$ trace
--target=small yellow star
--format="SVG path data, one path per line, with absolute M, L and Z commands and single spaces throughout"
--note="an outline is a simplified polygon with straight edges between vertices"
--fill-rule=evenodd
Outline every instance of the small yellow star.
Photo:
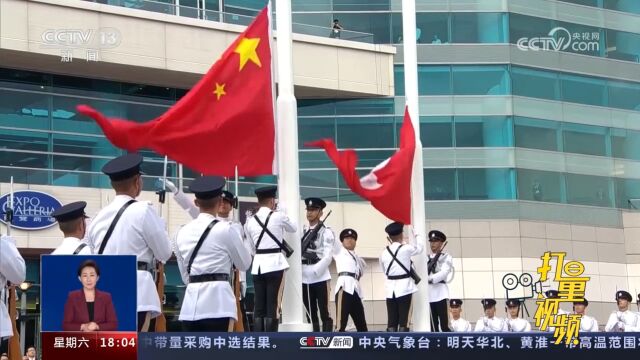
M 239 71 L 241 71 L 249 60 L 255 64 L 259 67 L 261 67 L 260 59 L 257 54 L 256 50 L 260 42 L 260 38 L 242 38 L 234 51 L 240 55 Z
M 221 100 L 219 99 L 224 95 L 226 95 L 224 88 L 226 84 L 219 84 L 217 83 L 215 84 L 216 88 L 213 94 L 216 94 L 217 98 L 217 100 Z

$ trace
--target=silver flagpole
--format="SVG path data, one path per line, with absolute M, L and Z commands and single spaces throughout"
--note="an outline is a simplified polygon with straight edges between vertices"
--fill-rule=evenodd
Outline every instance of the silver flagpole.
M 291 0 L 276 0 L 277 39 L 278 93 L 276 104 L 276 127 L 279 199 L 287 210 L 287 215 L 294 224 L 300 224 L 300 201 L 298 145 L 297 104 L 294 92 L 292 56 L 292 25 Z M 285 276 L 281 331 L 312 331 L 311 324 L 306 324 L 303 320 L 303 306 L 301 293 L 302 283 L 302 270 L 300 244 L 301 231 L 299 226 L 298 231 L 294 233 L 286 233 L 285 238 L 293 250 L 292 256 L 288 258 L 289 266 Z
M 402 0 L 403 35 L 404 71 L 406 105 L 407 105 L 416 137 L 416 143 L 411 184 L 412 204 L 412 222 L 414 230 L 414 234 L 419 236 L 417 241 L 422 241 L 426 251 L 430 251 L 426 243 L 426 221 L 424 195 L 422 145 L 420 139 L 420 125 L 418 101 L 418 85 L 416 31 L 416 19 L 415 0 Z M 430 331 L 430 313 L 428 289 L 428 281 L 422 281 L 418 286 L 418 291 L 414 298 L 413 325 L 413 331 Z M 416 270 L 421 277 L 427 278 L 427 263 L 425 254 L 421 254 L 413 259 Z

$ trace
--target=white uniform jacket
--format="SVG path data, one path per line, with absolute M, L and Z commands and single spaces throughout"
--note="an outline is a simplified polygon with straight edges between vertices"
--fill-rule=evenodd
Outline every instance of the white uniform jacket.
M 472 330 L 471 324 L 465 319 L 461 317 L 462 318 L 460 318 L 456 320 L 451 319 L 450 321 L 450 325 L 449 325 L 452 332 L 471 332 Z
M 315 253 L 320 260 L 317 264 L 302 264 L 302 284 L 312 284 L 326 281 L 331 279 L 329 268 L 333 258 L 333 256 L 339 249 L 336 245 L 336 239 L 335 235 L 331 229 L 325 226 L 319 230 L 315 243 L 314 241 L 305 252 L 310 253 Z M 311 229 L 305 228 L 305 234 Z M 312 230 L 315 226 L 311 228 Z
M 164 263 L 169 259 L 172 253 L 164 221 L 160 218 L 150 202 L 138 201 L 133 203 L 125 210 L 117 224 L 102 254 L 109 255 L 137 255 L 137 261 L 146 263 L 153 268 L 155 259 Z M 87 230 L 87 238 L 91 247 L 93 254 L 98 254 L 100 247 L 109 227 L 121 207 L 133 198 L 126 195 L 117 195 L 112 202 L 100 211 L 93 219 Z M 160 301 L 152 274 L 148 271 L 137 270 L 137 312 L 151 311 L 152 316 L 158 316 L 161 311 Z
M 8 299 L 8 292 L 6 286 L 8 280 L 13 284 L 20 284 L 25 280 L 26 272 L 25 262 L 19 252 L 12 237 L 3 235 L 0 238 L 0 289 L 3 291 L 0 291 L 0 339 L 13 336 L 11 321 L 9 316 L 7 304 L 5 304 L 5 299 Z
M 363 296 L 359 280 L 364 273 L 366 266 L 366 262 L 353 251 L 348 250 L 341 245 L 338 253 L 334 257 L 336 264 L 336 270 L 338 274 L 345 272 L 356 274 L 357 279 L 351 276 L 346 275 L 338 276 L 335 287 L 334 296 L 341 289 L 345 292 L 352 295 L 356 292 L 362 300 Z
M 453 269 L 453 259 L 450 254 L 443 252 L 439 258 L 436 267 L 436 272 L 428 275 L 429 287 L 429 302 L 438 302 L 444 299 L 449 299 L 449 290 L 446 281 Z M 429 259 L 433 259 L 437 254 L 429 254 Z
M 263 224 L 265 224 L 266 218 L 272 210 L 266 207 L 261 207 L 253 216 L 247 219 L 246 224 L 246 237 L 252 242 L 254 251 L 261 249 L 275 249 L 279 248 L 278 244 L 265 232 L 258 247 L 257 245 L 263 229 L 253 217 L 258 217 Z M 282 252 L 277 253 L 261 254 L 255 254 L 251 271 L 255 275 L 278 271 L 286 269 L 290 266 Z M 297 231 L 297 226 L 288 217 L 284 212 L 274 210 L 266 226 L 279 241 L 283 241 L 285 231 L 293 233 Z
M 634 312 L 629 310 L 623 311 L 616 311 L 611 314 L 609 318 L 605 327 L 605 332 L 636 332 L 640 331 L 640 317 Z
M 182 321 L 191 321 L 214 318 L 232 318 L 237 320 L 236 305 L 236 299 L 229 281 L 213 281 L 190 283 L 189 275 L 222 274 L 230 274 L 233 265 L 242 270 L 248 269 L 251 263 L 251 252 L 250 248 L 229 222 L 220 221 L 214 225 L 203 242 L 193 261 L 190 274 L 187 272 L 189 262 L 193 255 L 196 245 L 207 227 L 216 218 L 209 214 L 201 213 L 198 217 L 181 228 L 177 233 L 175 240 L 175 252 L 182 279 L 187 286 L 179 318 Z
M 50 254 L 55 255 L 71 255 L 75 253 L 80 247 L 83 243 L 85 245 L 76 255 L 91 255 L 91 247 L 85 242 L 77 238 L 73 237 L 67 237 L 62 240 L 64 241 Z
M 417 287 L 413 279 L 409 277 L 404 279 L 390 280 L 388 276 L 406 275 L 405 271 L 393 258 L 387 249 L 388 247 L 394 255 L 400 246 L 401 247 L 396 256 L 399 261 L 410 271 L 411 257 L 422 253 L 424 247 L 421 241 L 417 241 L 416 237 L 410 237 L 410 243 L 406 244 L 395 242 L 384 249 L 380 257 L 380 264 L 383 272 L 387 277 L 385 281 L 385 294 L 386 298 L 400 297 L 417 292 Z
M 476 322 L 474 332 L 507 332 L 508 330 L 507 324 L 506 320 L 498 317 L 489 318 L 485 316 L 482 317 Z

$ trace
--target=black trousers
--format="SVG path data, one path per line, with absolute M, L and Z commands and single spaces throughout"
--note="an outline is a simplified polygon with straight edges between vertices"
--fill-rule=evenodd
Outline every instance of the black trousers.
M 156 320 L 155 318 L 151 318 L 149 322 L 149 325 L 147 329 L 143 329 L 143 327 L 145 323 L 146 317 L 148 312 L 137 312 L 137 318 L 138 322 L 137 326 L 138 328 L 138 332 L 154 332 L 155 330 L 155 324 Z
M 348 317 L 351 316 L 358 332 L 368 332 L 363 304 L 361 299 L 357 293 L 349 294 L 342 289 L 341 288 L 335 296 L 336 306 L 336 315 L 338 322 L 338 332 L 344 332 L 348 321 Z
M 400 297 L 395 297 L 395 293 L 393 298 L 387 298 L 386 303 L 388 315 L 388 320 L 387 325 L 388 329 L 408 328 L 409 315 L 411 308 L 412 294 L 405 295 Z
M 280 297 L 281 287 L 283 280 L 284 270 L 255 275 L 253 277 L 255 294 L 254 303 L 254 318 L 278 318 L 278 310 Z
M 188 332 L 228 332 L 230 331 L 229 327 L 231 318 L 225 317 L 227 318 L 214 318 L 204 319 L 193 321 L 182 321 L 182 325 L 183 331 Z
M 0 354 L 4 353 L 8 353 L 8 348 L 9 338 L 5 338 L 7 339 L 0 339 Z
M 437 302 L 430 302 L 431 322 L 432 332 L 450 332 L 448 321 L 448 306 L 447 308 L 448 299 L 444 299 Z
M 306 314 L 307 320 L 314 324 L 319 324 L 318 309 L 320 313 L 320 318 L 323 324 L 327 324 L 332 320 L 330 316 L 328 307 L 329 299 L 329 291 L 330 281 L 323 281 L 318 283 L 308 284 L 302 284 L 303 302 L 306 310 L 307 310 Z M 311 316 L 311 320 L 309 317 L 309 312 Z

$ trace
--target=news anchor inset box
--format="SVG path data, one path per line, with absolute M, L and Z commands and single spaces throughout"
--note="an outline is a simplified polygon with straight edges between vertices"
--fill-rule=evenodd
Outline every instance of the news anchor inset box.
M 77 255 L 43 255 L 41 265 L 41 290 L 42 332 L 74 331 L 75 332 L 116 331 L 135 332 L 137 319 L 136 309 L 137 303 L 137 265 L 135 256 Z

